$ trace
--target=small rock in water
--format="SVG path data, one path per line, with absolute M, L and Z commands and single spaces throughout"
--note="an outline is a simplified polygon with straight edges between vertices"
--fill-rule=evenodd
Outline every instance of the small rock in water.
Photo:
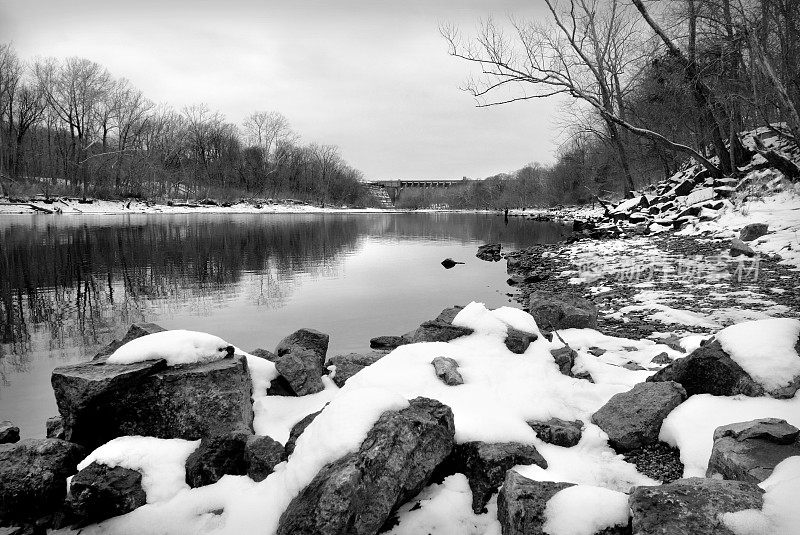
M 458 364 L 454 359 L 440 356 L 433 359 L 431 363 L 434 367 L 435 372 L 438 378 L 444 383 L 449 386 L 455 386 L 463 384 L 463 379 L 458 370 Z
M 441 262 L 442 266 L 446 269 L 450 269 L 459 264 L 464 264 L 464 262 L 457 262 L 450 258 L 447 258 Z
M 20 439 L 20 431 L 18 427 L 13 425 L 11 421 L 4 421 L 0 423 L 0 444 L 17 443 Z

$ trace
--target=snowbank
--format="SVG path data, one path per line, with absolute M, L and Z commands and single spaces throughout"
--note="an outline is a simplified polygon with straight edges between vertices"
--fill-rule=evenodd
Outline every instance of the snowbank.
M 113 364 L 127 364 L 156 359 L 166 359 L 168 365 L 188 364 L 218 360 L 227 357 L 229 344 L 219 337 L 205 333 L 185 330 L 169 330 L 146 335 L 130 341 L 119 348 L 109 357 L 107 362 Z
M 769 391 L 787 386 L 796 376 L 800 375 L 800 356 L 794 348 L 800 334 L 800 319 L 771 319 L 741 323 L 724 329 L 718 333 L 717 338 L 723 349 L 754 379 Z
M 607 528 L 617 526 L 627 526 L 629 517 L 628 500 L 627 494 L 610 490 L 605 488 L 580 485 L 561 490 L 549 499 L 545 509 L 546 520 L 543 526 L 543 532 L 552 535 L 593 535 Z
M 761 535 L 767 533 L 775 535 L 795 535 L 800 525 L 800 510 L 797 506 L 797 501 L 800 496 L 800 457 L 796 456 L 786 459 L 778 464 L 770 477 L 759 485 L 766 491 L 764 495 L 764 503 L 761 510 L 746 510 L 722 515 L 722 522 L 737 535 Z
M 121 467 L 137 471 L 142 474 L 142 486 L 146 494 L 148 503 L 168 501 L 181 491 L 190 489 L 185 480 L 185 464 L 188 457 L 200 444 L 200 440 L 192 441 L 177 439 L 161 439 L 152 437 L 132 436 L 122 436 L 114 439 L 96 449 L 79 464 L 77 469 L 82 470 L 94 462 L 111 467 Z

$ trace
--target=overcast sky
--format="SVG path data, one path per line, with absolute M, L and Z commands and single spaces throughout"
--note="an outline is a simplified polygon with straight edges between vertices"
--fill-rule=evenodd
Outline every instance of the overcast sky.
M 555 101 L 531 101 L 478 110 L 471 96 L 458 89 L 473 67 L 447 55 L 447 45 L 438 33 L 438 22 L 454 22 L 467 31 L 488 15 L 542 16 L 542 3 L 537 0 L 456 0 L 368 1 L 236 0 L 218 1 L 0 0 L 0 41 L 12 41 L 22 58 L 82 56 L 106 66 L 115 76 L 128 78 L 154 102 L 166 102 L 178 109 L 187 104 L 204 102 L 238 125 L 251 110 L 276 110 L 285 114 L 304 142 L 338 144 L 345 159 L 371 179 L 481 177 L 518 168 L 530 161 L 551 162 L 556 148 Z

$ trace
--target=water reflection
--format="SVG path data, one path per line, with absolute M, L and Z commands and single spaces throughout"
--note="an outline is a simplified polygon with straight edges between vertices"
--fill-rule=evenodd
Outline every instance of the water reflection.
M 474 297 L 503 305 L 504 266 L 475 261 L 475 245 L 500 240 L 507 249 L 560 239 L 562 227 L 513 219 L 505 226 L 502 215 L 434 214 L 286 215 L 239 215 L 17 216 L 0 218 L 0 419 L 8 418 L 8 404 L 19 404 L 24 380 L 40 391 L 30 403 L 52 396 L 45 381 L 54 365 L 86 358 L 134 321 L 158 321 L 168 327 L 211 331 L 247 348 L 276 343 L 276 337 L 304 325 L 330 330 L 333 350 L 360 350 L 370 336 L 395 332 L 392 324 L 414 326 L 438 308 Z M 472 262 L 445 273 L 438 262 L 448 256 Z

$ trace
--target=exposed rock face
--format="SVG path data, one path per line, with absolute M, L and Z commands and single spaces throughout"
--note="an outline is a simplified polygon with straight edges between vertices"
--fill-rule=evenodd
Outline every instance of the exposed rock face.
M 625 452 L 624 457 L 627 463 L 635 464 L 639 472 L 653 479 L 667 483 L 683 478 L 684 466 L 680 458 L 680 450 L 662 442 L 655 443 L 646 445 L 631 451 Z
M 656 364 L 669 364 L 673 362 L 673 361 L 666 352 L 662 352 L 655 356 L 651 361 L 651 363 Z
M 245 449 L 250 435 L 242 432 L 231 433 L 202 439 L 200 446 L 186 459 L 186 482 L 190 487 L 195 488 L 215 483 L 224 475 L 247 475 L 247 465 L 245 457 Z
M 381 336 L 370 339 L 370 349 L 390 351 L 402 345 L 406 345 L 412 342 L 410 340 L 402 336 Z
M 800 430 L 783 420 L 772 418 L 767 418 L 718 427 L 714 434 L 714 444 L 706 475 L 710 477 L 719 474 L 724 478 L 758 484 L 771 475 L 776 465 L 790 456 L 800 456 Z
M 632 514 L 632 530 L 635 535 L 660 535 L 733 534 L 722 523 L 719 518 L 721 514 L 749 509 L 761 509 L 763 501 L 763 490 L 753 484 L 744 482 L 699 478 L 690 478 L 659 486 L 641 486 L 634 489 L 629 498 L 629 504 Z
M 741 240 L 737 238 L 732 238 L 730 245 L 730 252 L 731 256 L 735 256 L 744 255 L 750 257 L 755 256 L 755 251 L 749 246 Z
M 500 254 L 501 248 L 500 242 L 495 244 L 488 244 L 479 246 L 476 255 L 479 259 L 487 261 L 498 261 L 502 258 Z
M 752 223 L 747 225 L 741 230 L 739 238 L 741 241 L 745 242 L 754 240 L 768 233 L 768 225 L 763 223 Z
M 446 308 L 442 310 L 435 320 L 442 321 L 451 324 L 455 318 L 461 311 L 465 307 L 458 305 L 454 305 L 456 306 Z
M 292 427 L 289 438 L 284 447 L 285 455 L 287 458 L 293 453 L 297 439 L 310 424 L 323 410 L 318 411 L 308 415 L 303 418 Z
M 63 503 L 67 491 L 66 479 L 77 471 L 77 465 L 85 454 L 85 450 L 76 444 L 56 439 L 26 439 L 14 444 L 0 445 L 0 524 L 29 521 L 51 512 L 60 507 Z
M 660 382 L 656 383 L 639 383 L 630 391 L 614 395 L 605 405 L 592 415 L 592 421 L 608 434 L 611 447 L 618 451 L 628 451 L 657 441 L 662 422 L 671 411 L 686 399 L 686 392 L 680 384 L 673 382 Z
M 64 432 L 63 419 L 59 416 L 55 416 L 47 419 L 46 424 L 46 437 L 51 438 L 64 439 Z
M 279 357 L 291 352 L 298 350 L 306 350 L 311 351 L 317 355 L 320 360 L 320 364 L 324 363 L 329 343 L 329 336 L 313 329 L 303 328 L 291 334 L 283 339 L 277 346 L 275 352 Z
M 433 365 L 435 373 L 442 382 L 449 386 L 455 386 L 463 384 L 463 379 L 458 370 L 458 364 L 454 359 L 440 356 L 433 359 L 431 363 Z
M 275 368 L 287 382 L 292 392 L 299 396 L 317 393 L 325 389 L 321 378 L 327 371 L 324 365 L 324 356 L 321 361 L 317 352 L 306 349 L 295 349 L 280 356 Z
M 327 365 L 336 365 L 336 372 L 332 380 L 341 388 L 348 379 L 366 367 L 373 364 L 385 356 L 387 353 L 378 351 L 374 351 L 369 353 L 350 353 L 343 355 L 338 355 L 328 360 Z
M 146 503 L 146 494 L 142 487 L 142 475 L 136 471 L 121 467 L 110 467 L 96 463 L 92 463 L 74 476 L 71 481 L 70 488 L 71 497 L 70 502 L 72 513 L 80 526 L 101 521 L 114 516 L 118 516 L 130 512 Z
M 498 496 L 498 507 L 497 514 L 503 535 L 543 535 L 543 526 L 546 521 L 545 510 L 547 502 L 558 492 L 574 485 L 570 483 L 535 481 L 524 477 L 512 470 L 508 470 Z
M 255 481 L 261 481 L 274 471 L 275 466 L 286 459 L 286 454 L 284 450 L 284 446 L 275 440 L 268 436 L 252 436 L 247 439 L 245 447 L 245 461 L 248 476 Z
M 64 427 L 64 436 L 70 441 L 94 448 L 118 436 L 137 435 L 171 438 L 195 439 L 228 432 L 241 428 L 252 428 L 253 413 L 251 398 L 251 380 L 244 356 L 235 357 L 207 363 L 168 367 L 163 359 L 123 365 L 107 363 L 101 359 L 82 364 L 59 367 L 54 370 L 51 380 Z
M 567 346 L 560 348 L 551 350 L 550 352 L 561 373 L 571 377 L 573 376 L 572 369 L 575 363 L 575 360 L 578 356 L 577 352 Z
M 685 357 L 676 360 L 646 380 L 650 382 L 673 381 L 680 383 L 684 388 L 689 396 L 706 393 L 719 396 L 731 396 L 739 394 L 750 396 L 759 396 L 764 394 L 764 389 L 757 383 L 734 361 L 726 354 L 718 341 L 715 340 L 700 347 Z
M 268 350 L 260 348 L 258 348 L 251 351 L 250 353 L 255 356 L 269 361 L 274 363 L 278 362 L 279 358 L 276 354 Z
M 471 328 L 455 326 L 445 321 L 439 320 L 432 320 L 423 323 L 413 333 L 410 338 L 412 343 L 427 342 L 448 342 L 454 339 L 472 334 L 474 332 Z
M 454 427 L 452 410 L 438 401 L 425 398 L 416 398 L 410 402 L 410 406 L 400 411 L 388 411 L 382 415 L 370 431 L 358 450 L 324 467 L 304 490 L 294 498 L 282 516 L 277 531 L 278 535 L 320 535 L 349 534 L 356 535 L 375 534 L 398 507 L 416 494 L 425 486 L 434 470 L 450 453 L 453 447 Z
M 486 443 L 477 441 L 456 445 L 447 467 L 453 472 L 464 474 L 468 479 L 473 496 L 472 509 L 477 514 L 481 513 L 492 496 L 503 482 L 506 476 L 506 472 L 514 466 L 522 464 L 526 465 L 535 464 L 543 468 L 547 468 L 547 463 L 534 446 L 512 442 L 498 443 Z
M 516 354 L 521 354 L 525 352 L 531 343 L 535 342 L 538 338 L 538 334 L 522 331 L 508 326 L 505 342 L 506 347 L 512 352 Z
M 0 424 L 0 444 L 4 444 L 15 443 L 19 441 L 20 437 L 19 427 L 13 425 L 11 421 L 2 421 Z
M 597 324 L 597 307 L 590 301 L 578 295 L 566 293 L 558 293 L 546 291 L 535 291 L 530 295 L 529 310 L 540 329 L 555 330 L 569 328 L 594 328 Z
M 572 447 L 578 444 L 582 436 L 583 423 L 579 420 L 571 421 L 562 420 L 557 418 L 553 418 L 543 422 L 532 421 L 527 423 L 536 433 L 538 438 L 545 442 L 564 447 Z

